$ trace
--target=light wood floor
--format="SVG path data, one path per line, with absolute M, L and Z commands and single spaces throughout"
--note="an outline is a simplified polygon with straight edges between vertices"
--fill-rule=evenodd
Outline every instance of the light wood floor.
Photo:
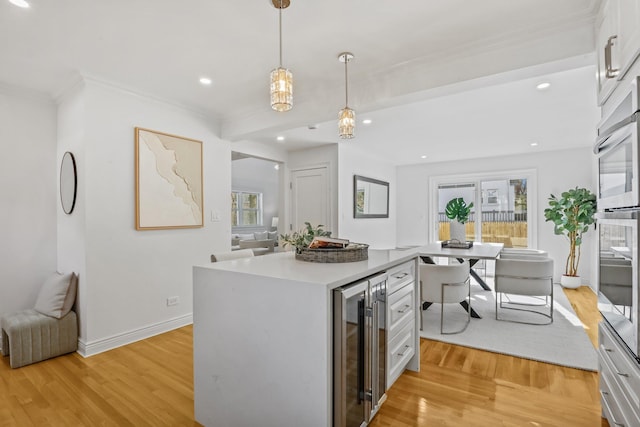
M 193 398 L 192 328 L 189 326 L 88 358 L 73 354 L 12 370 L 6 357 L 0 362 L 0 426 L 199 426 L 194 420 Z M 387 393 L 389 397 L 370 425 L 374 427 L 401 426 L 607 426 L 606 421 L 601 421 L 596 373 L 567 368 L 421 339 L 421 373 L 404 373 Z M 597 324 L 599 318 L 593 293 L 586 288 L 565 291 L 593 342 L 597 342 Z

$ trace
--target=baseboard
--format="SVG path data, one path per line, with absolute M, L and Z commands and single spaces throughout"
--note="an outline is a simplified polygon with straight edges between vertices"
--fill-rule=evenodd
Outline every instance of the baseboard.
M 88 357 L 141 340 L 163 333 L 182 327 L 193 323 L 193 314 L 190 313 L 186 315 L 161 322 L 138 329 L 91 342 L 86 342 L 80 338 L 78 341 L 78 348 L 77 352 L 84 357 Z

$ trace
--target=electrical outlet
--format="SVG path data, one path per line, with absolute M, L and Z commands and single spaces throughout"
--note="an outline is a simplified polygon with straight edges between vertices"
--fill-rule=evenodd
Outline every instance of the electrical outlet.
M 178 296 L 175 296 L 167 298 L 167 306 L 174 306 L 179 304 L 179 298 Z

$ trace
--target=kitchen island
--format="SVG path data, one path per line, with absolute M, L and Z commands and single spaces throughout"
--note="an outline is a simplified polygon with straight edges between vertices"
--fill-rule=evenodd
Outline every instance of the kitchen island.
M 332 290 L 380 273 L 401 278 L 407 276 L 406 272 L 398 274 L 400 268 L 411 267 L 411 274 L 417 270 L 417 252 L 409 250 L 369 250 L 369 260 L 347 263 L 311 263 L 296 260 L 292 252 L 277 253 L 260 257 L 246 258 L 194 267 L 194 330 L 194 395 L 196 420 L 206 426 L 224 427 L 249 426 L 331 426 L 333 422 L 333 319 Z M 389 377 L 388 385 L 406 368 L 419 371 L 418 300 L 418 281 L 411 275 L 409 290 L 411 298 L 406 297 L 397 313 L 410 313 L 410 318 L 403 320 L 403 330 L 413 331 L 403 343 L 402 355 L 408 356 L 396 362 L 390 356 L 387 363 L 402 363 L 399 370 L 393 365 L 394 377 Z M 392 312 L 386 318 L 395 319 Z M 388 313 L 393 304 L 386 305 Z

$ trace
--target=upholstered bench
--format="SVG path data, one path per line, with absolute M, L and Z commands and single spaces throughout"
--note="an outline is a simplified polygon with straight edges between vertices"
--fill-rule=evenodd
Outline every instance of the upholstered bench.
M 5 314 L 0 319 L 0 327 L 2 334 L 2 352 L 4 356 L 10 356 L 10 364 L 12 368 L 16 368 L 75 351 L 77 350 L 78 336 L 78 328 L 77 315 L 71 309 L 75 301 L 77 285 L 77 276 L 73 273 L 65 275 L 56 273 L 47 280 L 42 287 L 34 308 Z
M 70 310 L 64 317 L 58 319 L 42 314 L 33 309 L 29 309 L 22 311 L 8 314 L 2 317 L 1 321 L 2 327 L 2 351 L 4 356 L 9 356 L 11 368 L 16 368 L 68 353 L 76 351 L 78 340 L 78 325 L 76 313 Z

